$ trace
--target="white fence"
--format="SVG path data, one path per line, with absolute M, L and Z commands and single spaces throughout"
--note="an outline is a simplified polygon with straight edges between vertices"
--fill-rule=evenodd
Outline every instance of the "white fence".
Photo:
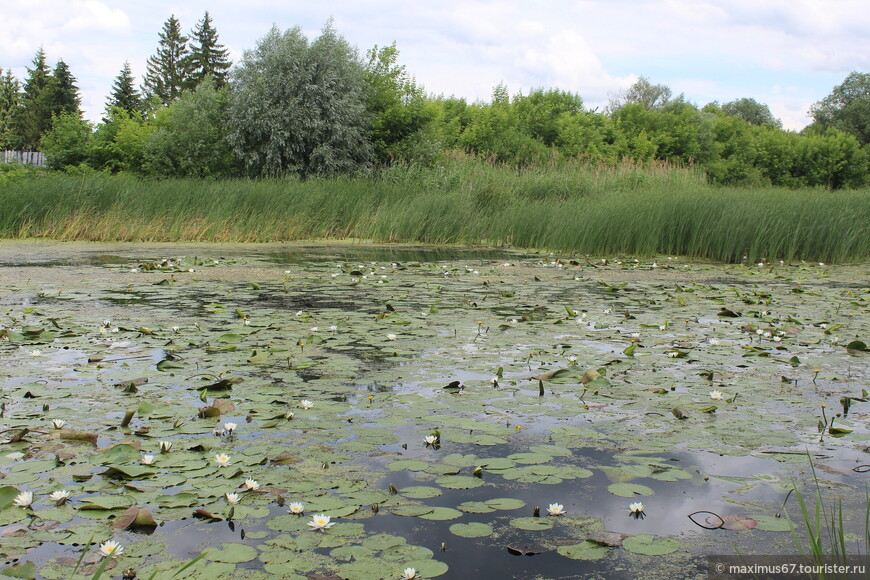
M 7 163 L 19 163 L 32 165 L 45 166 L 45 157 L 42 152 L 34 151 L 12 151 L 8 150 L 2 152 L 2 162 Z

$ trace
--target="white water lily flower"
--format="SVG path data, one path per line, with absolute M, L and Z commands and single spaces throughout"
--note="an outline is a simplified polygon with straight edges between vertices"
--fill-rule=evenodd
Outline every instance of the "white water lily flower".
M 628 509 L 631 515 L 639 516 L 644 513 L 645 507 L 642 502 L 634 502 L 630 504 Z
M 168 441 L 160 441 L 158 444 L 159 451 L 162 453 L 167 453 L 171 450 L 172 444 L 172 442 Z
M 392 333 L 390 333 L 386 335 L 387 340 L 391 341 L 395 341 L 397 339 L 397 335 Z
M 120 543 L 110 540 L 108 540 L 100 545 L 99 548 L 100 553 L 105 557 L 114 557 L 123 554 L 123 547 Z
M 235 431 L 236 430 L 238 426 L 236 423 L 232 422 L 225 422 L 223 426 L 225 430 L 227 433 L 231 433 Z
M 304 315 L 304 311 L 300 310 L 301 311 L 297 311 L 296 314 L 297 317 L 300 317 Z
M 233 505 L 238 504 L 240 500 L 240 496 L 238 494 L 234 493 L 226 493 L 225 495 L 227 503 Z
M 667 326 L 665 325 L 660 325 L 659 328 L 660 331 L 665 331 L 667 328 Z
M 714 390 L 709 393 L 709 395 L 712 399 L 717 400 L 724 400 L 724 397 L 722 393 L 718 390 Z
M 175 326 L 173 326 L 172 325 L 171 330 L 176 333 L 179 332 L 180 328 L 181 327 Z
M 671 358 L 676 358 L 678 357 L 680 353 L 676 351 L 671 351 L 667 353 L 667 356 Z
M 499 377 L 497 376 L 495 376 L 490 379 L 490 383 L 494 385 L 498 385 Z
M 417 578 L 417 573 L 416 568 L 410 567 L 403 570 L 403 574 L 400 580 L 413 580 Z
M 40 356 L 42 355 L 42 351 L 38 349 L 34 349 L 28 352 L 28 354 L 32 356 Z
M 227 466 L 230 462 L 230 456 L 224 453 L 220 453 L 215 455 L 214 459 L 218 466 L 223 467 Z
M 717 345 L 721 342 L 720 341 L 718 338 L 712 337 L 707 340 L 709 345 Z
M 57 506 L 64 504 L 69 498 L 71 492 L 64 490 L 53 491 L 49 496 L 49 499 L 55 502 Z
M 141 456 L 140 462 L 144 465 L 151 465 L 153 464 L 155 460 L 155 456 L 151 454 L 145 454 Z
M 564 506 L 560 504 L 554 503 L 549 505 L 547 509 L 548 515 L 555 516 L 564 515 L 565 513 Z
M 332 332 L 337 332 L 338 328 L 338 326 L 336 325 L 332 325 L 329 327 L 329 331 Z
M 260 485 L 256 480 L 252 479 L 246 479 L 244 483 L 244 487 L 248 490 L 255 491 L 259 489 Z
M 310 331 L 313 332 L 317 332 L 319 331 L 319 327 L 317 326 L 313 326 L 315 327 L 311 327 Z
M 777 335 L 773 337 L 773 341 L 775 342 L 779 342 L 782 341 L 782 337 L 778 335 Z
M 296 515 L 300 515 L 304 513 L 304 503 L 300 502 L 291 502 L 288 506 L 290 513 Z
M 439 442 L 438 441 L 438 437 L 434 435 L 427 435 L 424 439 L 425 444 L 429 446 L 434 445 Z
M 54 419 L 52 422 L 53 427 L 56 429 L 62 429 L 66 423 L 66 421 L 61 419 Z
M 577 358 L 576 356 L 572 355 L 567 358 L 569 363 L 576 363 L 578 359 Z
M 308 526 L 315 530 L 325 531 L 334 525 L 334 522 L 330 522 L 331 517 L 324 514 L 317 514 L 312 517 L 312 521 L 308 522 Z
M 15 498 L 13 502 L 16 506 L 23 508 L 27 508 L 31 507 L 34 499 L 32 492 L 28 491 L 24 491 L 19 493 Z
M 762 335 L 764 334 L 764 330 L 760 328 L 756 330 L 756 334 L 758 335 Z
M 302 400 L 300 403 L 300 407 L 307 410 L 308 409 L 312 409 L 314 406 L 313 402 L 309 400 Z

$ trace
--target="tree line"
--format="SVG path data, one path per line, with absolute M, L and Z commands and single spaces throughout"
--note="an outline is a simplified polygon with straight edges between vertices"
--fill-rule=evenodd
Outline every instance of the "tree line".
M 43 50 L 39 49 L 23 83 L 0 69 L 0 148 L 44 150 L 51 168 L 72 171 L 131 172 L 146 175 L 181 177 L 307 177 L 366 172 L 396 163 L 434 165 L 443 155 L 459 152 L 518 167 L 573 158 L 592 163 L 616 164 L 627 159 L 639 162 L 656 160 L 702 167 L 711 182 L 730 185 L 844 188 L 866 186 L 870 180 L 870 74 L 854 72 L 811 108 L 812 124 L 799 133 L 784 130 L 767 106 L 750 98 L 699 106 L 642 76 L 635 84 L 613 96 L 605 110 L 587 109 L 580 95 L 554 88 L 511 94 L 505 85 L 495 86 L 490 102 L 469 102 L 462 98 L 429 95 L 399 61 L 397 45 L 375 46 L 362 55 L 327 22 L 318 37 L 309 40 L 299 27 L 271 30 L 233 66 L 207 11 L 188 36 L 173 15 L 165 23 L 139 89 L 127 61 L 114 81 L 102 121 L 93 126 L 82 118 L 76 80 L 62 59 L 50 70 Z

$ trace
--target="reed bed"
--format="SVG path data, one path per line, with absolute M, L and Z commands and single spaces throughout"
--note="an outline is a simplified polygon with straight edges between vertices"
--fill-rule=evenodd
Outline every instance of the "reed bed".
M 801 259 L 828 262 L 863 260 L 870 256 L 870 191 L 848 191 L 722 188 L 708 185 L 701 171 L 658 163 L 642 165 L 626 162 L 613 167 L 576 162 L 555 162 L 517 169 L 455 155 L 436 167 L 397 166 L 369 176 L 305 180 L 152 180 L 130 176 L 41 174 L 0 181 L 0 237 L 103 241 L 271 242 L 310 239 L 368 239 L 372 241 L 499 245 L 607 256 L 683 255 L 727 262 Z

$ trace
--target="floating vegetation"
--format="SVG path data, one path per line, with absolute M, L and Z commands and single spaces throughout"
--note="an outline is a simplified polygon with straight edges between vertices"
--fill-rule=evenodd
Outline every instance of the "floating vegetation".
M 184 578 L 304 578 L 310 575 L 366 580 L 468 576 L 470 561 L 485 562 L 486 578 L 522 578 L 582 571 L 592 574 L 700 565 L 710 546 L 747 553 L 780 543 L 790 527 L 779 516 L 790 491 L 801 484 L 809 450 L 819 474 L 844 491 L 863 484 L 861 465 L 867 440 L 868 323 L 866 273 L 859 267 L 810 264 L 714 265 L 664 257 L 654 262 L 631 258 L 581 259 L 541 254 L 360 246 L 262 247 L 196 246 L 163 258 L 156 247 L 38 246 L 65 266 L 20 253 L 32 246 L 0 246 L 3 315 L 0 321 L 0 496 L 1 572 L 55 579 L 136 570 L 139 577 L 170 575 L 186 566 Z

